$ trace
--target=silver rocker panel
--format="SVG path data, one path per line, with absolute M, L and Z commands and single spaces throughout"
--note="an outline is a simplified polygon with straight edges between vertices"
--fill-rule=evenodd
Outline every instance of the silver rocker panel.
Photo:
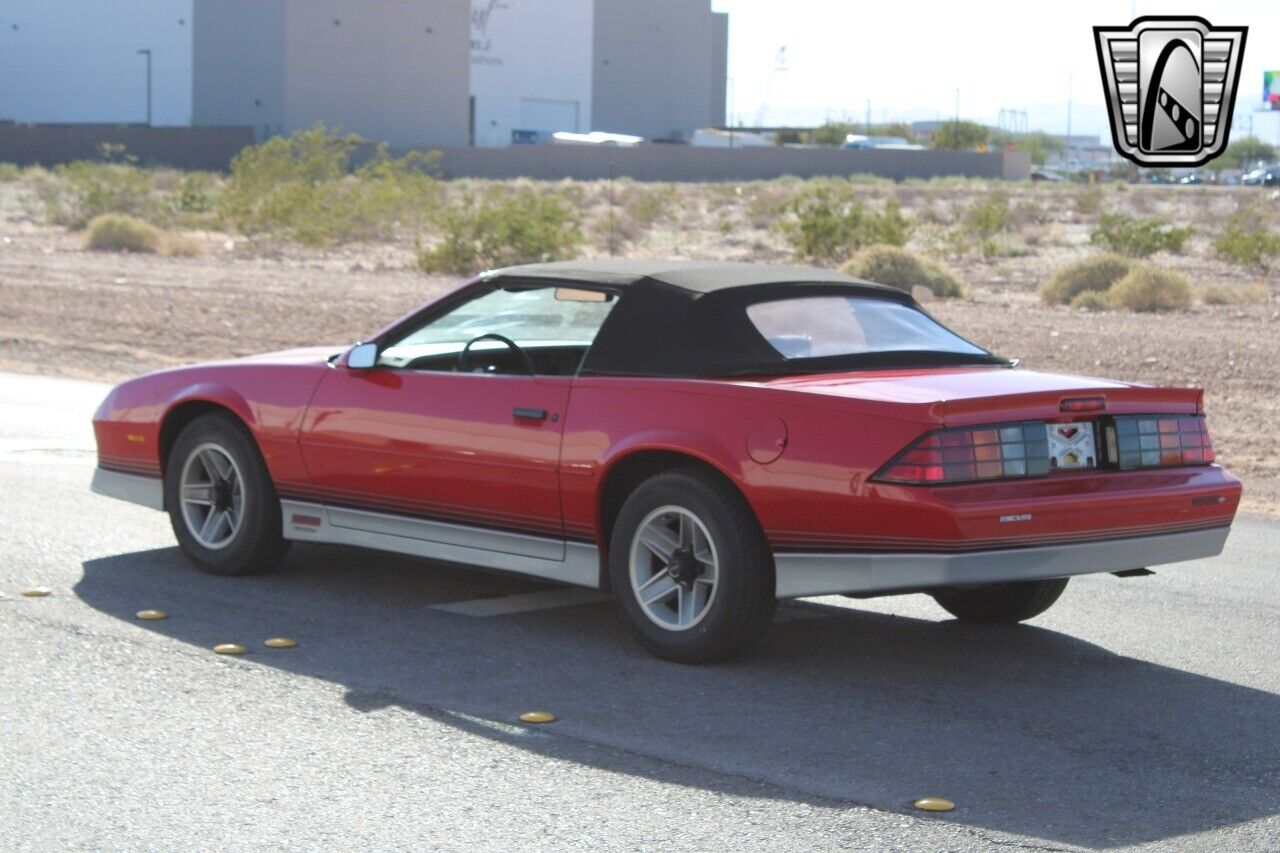
M 289 540 L 348 545 L 456 563 L 509 571 L 578 586 L 601 589 L 599 551 L 594 545 L 385 513 L 345 508 L 289 499 L 282 499 L 283 536 Z

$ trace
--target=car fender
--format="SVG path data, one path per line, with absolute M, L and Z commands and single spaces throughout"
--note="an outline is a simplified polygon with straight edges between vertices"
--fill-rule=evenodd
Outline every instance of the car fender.
M 743 478 L 741 458 L 735 454 L 721 441 L 708 435 L 694 431 L 681 429 L 652 429 L 629 435 L 612 445 L 601 460 L 597 488 L 601 487 L 616 464 L 639 453 L 651 451 L 673 452 L 692 457 L 718 471 L 732 481 L 741 489 Z
M 160 424 L 165 423 L 172 413 L 180 407 L 195 402 L 202 402 L 215 404 L 232 411 L 255 435 L 257 430 L 257 419 L 254 409 L 241 393 L 223 383 L 206 381 L 193 384 L 183 388 L 171 396 L 160 419 Z

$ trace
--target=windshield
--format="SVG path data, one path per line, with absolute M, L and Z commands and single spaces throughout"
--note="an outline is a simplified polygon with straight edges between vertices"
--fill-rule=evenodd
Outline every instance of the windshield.
M 757 303 L 747 307 L 746 312 L 753 325 L 775 350 L 788 360 L 890 352 L 930 352 L 989 357 L 988 352 L 968 342 L 920 311 L 908 305 L 882 298 L 843 295 L 805 297 Z

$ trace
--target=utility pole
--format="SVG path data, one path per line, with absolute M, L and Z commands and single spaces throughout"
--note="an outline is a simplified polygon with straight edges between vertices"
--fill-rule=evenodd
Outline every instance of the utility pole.
M 145 56 L 146 60 L 146 125 L 151 127 L 152 123 L 152 51 L 149 49 L 139 49 L 137 53 Z
M 1073 74 L 1069 76 L 1067 111 L 1067 139 L 1068 149 L 1070 146 L 1070 140 L 1072 133 L 1072 118 L 1073 96 Z
M 870 137 L 871 133 L 871 99 L 866 99 L 866 111 L 865 134 Z

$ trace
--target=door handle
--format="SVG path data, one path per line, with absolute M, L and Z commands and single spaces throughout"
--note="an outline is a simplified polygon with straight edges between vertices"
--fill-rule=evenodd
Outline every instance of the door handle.
M 515 407 L 512 412 L 513 416 L 518 419 L 543 421 L 547 416 L 547 411 L 543 409 L 527 407 Z

